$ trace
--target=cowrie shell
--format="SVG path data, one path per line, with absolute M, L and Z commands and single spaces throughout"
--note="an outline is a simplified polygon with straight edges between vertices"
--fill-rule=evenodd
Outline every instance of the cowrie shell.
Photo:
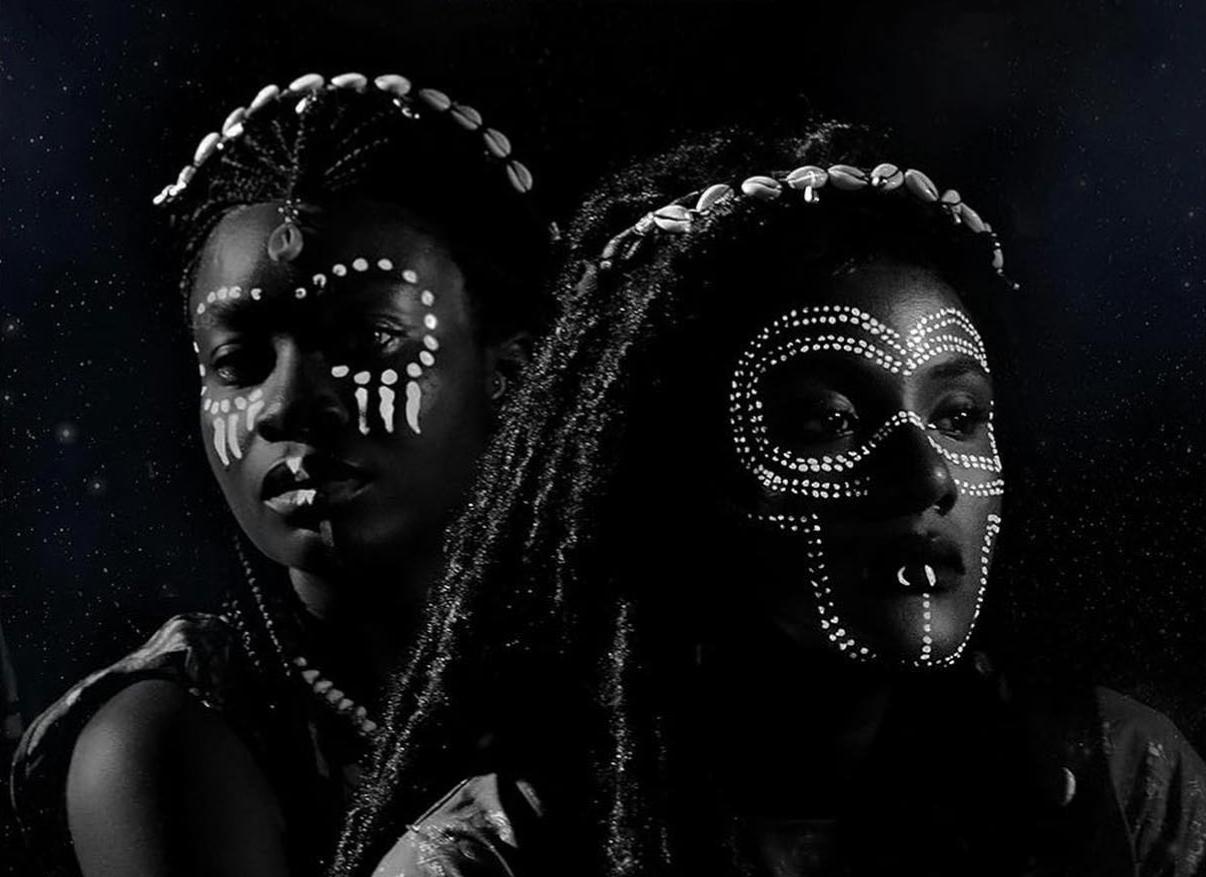
M 378 76 L 374 80 L 374 84 L 378 89 L 398 97 L 403 97 L 410 93 L 411 88 L 411 84 L 409 80 L 402 76 L 397 74 L 386 74 Z
M 367 85 L 367 78 L 362 74 L 353 72 L 349 72 L 334 77 L 330 80 L 330 84 L 337 88 L 344 88 L 351 89 L 357 92 L 363 92 Z
M 481 115 L 477 110 L 472 107 L 464 105 L 455 104 L 451 107 L 450 114 L 455 121 L 467 130 L 472 131 L 477 130 L 481 125 L 483 120 Z
M 246 116 L 246 108 L 239 107 L 232 111 L 225 119 L 221 127 L 222 132 L 226 137 L 238 136 L 237 133 L 232 135 L 231 131 L 235 126 L 239 126 L 239 133 L 241 133 L 242 123 Z
M 252 100 L 246 111 L 246 115 L 250 115 L 278 98 L 280 94 L 280 90 L 278 85 L 270 84 L 263 87 Z
M 881 163 L 872 169 L 870 176 L 871 185 L 883 191 L 891 191 L 901 186 L 904 181 L 904 176 L 898 166 L 890 163 Z
M 939 196 L 937 188 L 930 178 L 922 172 L 914 169 L 910 169 L 905 172 L 905 185 L 911 193 L 920 199 L 927 202 L 934 202 L 938 200 Z
M 511 153 L 511 145 L 509 139 L 503 134 L 495 129 L 487 128 L 483 133 L 483 137 L 487 150 L 495 157 L 501 159 L 505 158 Z
M 299 77 L 289 84 L 287 91 L 294 93 L 312 92 L 317 90 L 324 85 L 324 77 L 316 73 L 311 73 Z
M 785 179 L 787 183 L 792 189 L 801 190 L 809 188 L 817 189 L 825 186 L 828 180 L 828 172 L 824 169 L 817 166 L 803 166 L 790 172 Z
M 732 194 L 733 190 L 731 186 L 724 184 L 715 184 L 710 186 L 700 195 L 695 208 L 698 211 L 704 211 L 710 208 L 720 200 Z
M 531 173 L 524 165 L 517 161 L 510 161 L 506 168 L 509 181 L 516 190 L 522 193 L 530 191 L 533 185 L 533 178 Z
M 177 190 L 185 188 L 196 173 L 196 168 L 191 165 L 187 165 L 181 169 L 175 184 Z
M 742 192 L 746 195 L 761 200 L 772 200 L 780 196 L 783 187 L 778 181 L 768 176 L 752 176 L 743 181 L 741 185 Z
M 213 153 L 216 149 L 221 136 L 218 132 L 211 132 L 203 137 L 195 150 L 193 162 L 194 165 L 199 165 L 206 161 Z
M 861 189 L 867 186 L 869 182 L 866 172 L 859 168 L 853 166 L 840 164 L 832 166 L 828 169 L 829 179 L 833 186 L 841 190 L 850 191 Z
M 964 203 L 959 204 L 960 215 L 965 225 L 974 233 L 982 233 L 987 230 L 987 226 L 977 212 Z
M 421 89 L 418 93 L 418 98 L 433 109 L 440 112 L 446 111 L 450 108 L 452 103 L 450 98 L 442 92 L 434 89 Z
M 659 209 L 652 214 L 653 221 L 659 229 L 671 233 L 684 233 L 690 229 L 690 211 L 681 205 L 673 204 Z

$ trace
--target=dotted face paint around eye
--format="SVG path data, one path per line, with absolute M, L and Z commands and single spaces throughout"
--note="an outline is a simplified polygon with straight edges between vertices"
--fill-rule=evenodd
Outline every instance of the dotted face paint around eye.
M 810 502 L 855 501 L 867 498 L 876 485 L 859 471 L 893 431 L 904 428 L 920 429 L 931 447 L 950 465 L 964 471 L 951 476 L 960 492 L 972 498 L 1000 497 L 1005 492 L 990 410 L 987 427 L 990 455 L 977 455 L 949 449 L 931 435 L 932 430 L 915 411 L 897 411 L 858 447 L 839 454 L 803 457 L 775 444 L 767 432 L 760 389 L 761 378 L 773 367 L 815 352 L 841 352 L 864 358 L 888 372 L 906 377 L 937 356 L 952 352 L 968 356 L 990 374 L 984 342 L 969 318 L 957 308 L 943 308 L 920 319 L 903 336 L 858 307 L 828 305 L 792 310 L 759 332 L 739 357 L 730 387 L 730 427 L 736 453 L 743 467 L 769 492 L 796 496 Z M 807 570 L 822 630 L 839 651 L 858 661 L 877 659 L 875 653 L 858 639 L 836 610 L 825 566 L 823 529 L 820 514 L 751 516 L 755 520 L 807 539 Z M 950 654 L 935 657 L 931 624 L 932 610 L 928 591 L 923 594 L 921 648 L 912 663 L 916 667 L 950 666 L 962 655 L 978 618 L 987 581 L 992 544 L 1001 522 L 997 515 L 987 515 L 980 576 L 973 616 L 963 639 Z M 987 473 L 988 479 L 966 477 L 972 473 Z
M 243 457 L 243 432 L 250 436 L 265 405 L 263 390 L 258 388 L 245 397 L 235 396 L 211 402 L 203 397 L 203 411 L 210 415 L 212 428 L 211 445 L 225 468 Z M 331 368 L 331 376 L 342 380 L 350 376 L 356 388 L 353 393 L 357 408 L 357 429 L 367 436 L 376 424 L 389 435 L 395 431 L 398 372 L 390 367 L 382 371 L 375 387 L 370 388 L 373 373 L 363 370 L 352 374 L 349 365 L 338 364 Z M 407 377 L 405 414 L 408 427 L 417 435 L 421 433 L 420 420 L 422 391 L 418 381 L 424 369 L 434 366 L 439 343 L 434 333 L 438 327 L 438 318 L 430 311 L 436 299 L 430 290 L 424 289 L 419 296 L 423 306 L 424 348 L 418 355 L 418 361 L 406 364 Z M 364 273 L 374 268 L 383 272 L 392 272 L 396 266 L 388 256 L 371 260 L 365 257 L 356 257 L 351 261 L 352 271 Z M 205 313 L 206 305 L 243 296 L 242 287 L 219 287 L 208 293 L 197 309 L 198 314 Z M 292 297 L 300 300 L 323 292 L 329 287 L 328 273 L 316 273 L 311 279 L 311 286 L 297 286 Z M 337 278 L 349 276 L 348 266 L 336 262 L 330 267 L 329 276 Z M 417 271 L 406 269 L 400 272 L 405 283 L 417 286 L 419 279 Z M 250 289 L 249 299 L 261 302 L 262 288 Z M 199 370 L 202 380 L 207 376 L 206 367 L 200 363 Z M 207 396 L 210 388 L 202 385 L 201 394 Z M 369 402 L 375 394 L 375 409 Z M 199 353 L 199 347 L 194 343 L 194 352 Z
M 362 434 L 369 435 L 376 423 L 387 433 L 395 432 L 397 397 L 396 386 L 400 380 L 400 374 L 394 368 L 387 368 L 378 374 L 376 386 L 370 389 L 373 377 L 370 371 L 360 371 L 351 376 L 356 388 L 353 393 L 357 407 L 357 427 Z M 419 382 L 425 370 L 433 367 L 436 361 L 434 351 L 439 350 L 439 341 L 435 334 L 439 324 L 438 318 L 431 310 L 435 302 L 434 293 L 428 288 L 419 293 L 419 299 L 424 308 L 422 320 L 425 332 L 422 339 L 423 349 L 417 354 L 417 361 L 406 363 L 405 372 L 408 379 L 405 386 L 404 415 L 408 429 L 416 435 L 421 435 L 422 388 Z M 351 368 L 343 363 L 331 367 L 331 376 L 341 379 L 348 378 Z M 363 257 L 352 261 L 352 270 L 360 272 L 368 271 L 373 263 Z M 404 282 L 416 286 L 419 281 L 419 275 L 410 268 L 401 272 Z M 383 271 L 393 271 L 394 263 L 386 257 L 375 261 L 375 267 Z M 347 268 L 340 263 L 331 268 L 331 274 L 337 277 L 346 276 Z M 376 400 L 375 410 L 370 402 L 375 394 Z

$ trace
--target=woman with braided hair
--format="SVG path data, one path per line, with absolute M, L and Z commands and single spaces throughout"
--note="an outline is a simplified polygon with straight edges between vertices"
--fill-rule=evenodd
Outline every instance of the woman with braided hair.
M 531 204 L 532 177 L 502 133 L 484 124 L 479 112 L 394 74 L 370 78 L 351 72 L 331 79 L 307 74 L 285 87 L 267 86 L 199 143 L 193 159 L 158 197 L 183 241 L 183 291 L 200 371 L 200 427 L 209 463 L 241 530 L 237 545 L 244 576 L 221 613 L 174 617 L 143 648 L 78 684 L 30 726 L 15 763 L 13 797 L 41 873 L 98 875 L 293 875 L 319 873 L 331 852 L 345 795 L 355 785 L 368 744 L 379 732 L 381 684 L 410 645 L 429 582 L 440 570 L 443 527 L 467 486 L 502 399 L 513 393 L 544 311 L 541 300 L 550 229 Z
M 621 174 L 588 201 L 569 237 L 571 257 L 558 287 L 564 307 L 488 453 L 469 509 L 450 532 L 449 563 L 409 669 L 393 683 L 385 734 L 345 824 L 334 871 L 344 877 L 567 874 L 624 877 L 663 875 L 1199 875 L 1206 835 L 1203 765 L 1165 719 L 1113 692 L 1075 687 L 1050 693 L 1006 683 L 981 614 L 999 600 L 990 575 L 1005 496 L 993 401 L 1010 383 L 992 327 L 1012 297 L 995 232 L 954 190 L 939 190 L 925 173 L 883 161 L 884 149 L 855 129 L 825 122 L 786 142 L 725 135 L 702 139 Z

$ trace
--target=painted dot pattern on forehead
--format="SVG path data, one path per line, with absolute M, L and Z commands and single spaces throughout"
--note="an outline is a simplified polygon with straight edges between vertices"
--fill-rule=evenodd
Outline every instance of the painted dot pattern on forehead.
M 319 295 L 326 291 L 332 278 L 344 278 L 374 271 L 389 274 L 395 272 L 395 263 L 391 258 L 383 256 L 373 259 L 363 256 L 357 256 L 351 260 L 351 269 L 343 262 L 333 263 L 327 270 L 316 273 L 311 277 L 309 283 L 296 286 L 292 292 L 294 298 L 300 300 Z M 263 291 L 261 287 L 252 288 L 245 293 L 242 286 L 220 286 L 202 296 L 195 309 L 196 315 L 202 315 L 216 303 L 239 299 L 245 296 L 257 302 L 262 300 Z M 418 282 L 418 273 L 407 267 L 399 272 L 403 282 L 415 286 Z M 430 301 L 423 301 L 424 306 L 430 306 Z

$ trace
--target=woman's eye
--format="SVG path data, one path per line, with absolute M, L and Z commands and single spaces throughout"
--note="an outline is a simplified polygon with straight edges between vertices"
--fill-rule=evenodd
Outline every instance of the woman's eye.
M 353 358 L 362 357 L 386 356 L 395 354 L 406 337 L 406 332 L 391 326 L 379 325 L 348 332 L 346 336 L 347 354 Z
M 982 424 L 986 422 L 988 418 L 987 410 L 974 404 L 967 403 L 949 407 L 941 410 L 930 420 L 930 426 L 948 436 L 958 439 L 967 439 L 976 433 Z
M 261 382 L 271 369 L 271 358 L 266 352 L 247 347 L 232 347 L 219 350 L 211 359 L 211 370 L 223 383 L 234 386 L 243 386 Z
M 804 442 L 817 443 L 832 441 L 852 435 L 856 432 L 859 424 L 857 416 L 851 409 L 831 408 L 810 412 L 799 421 L 797 429 L 797 439 Z

